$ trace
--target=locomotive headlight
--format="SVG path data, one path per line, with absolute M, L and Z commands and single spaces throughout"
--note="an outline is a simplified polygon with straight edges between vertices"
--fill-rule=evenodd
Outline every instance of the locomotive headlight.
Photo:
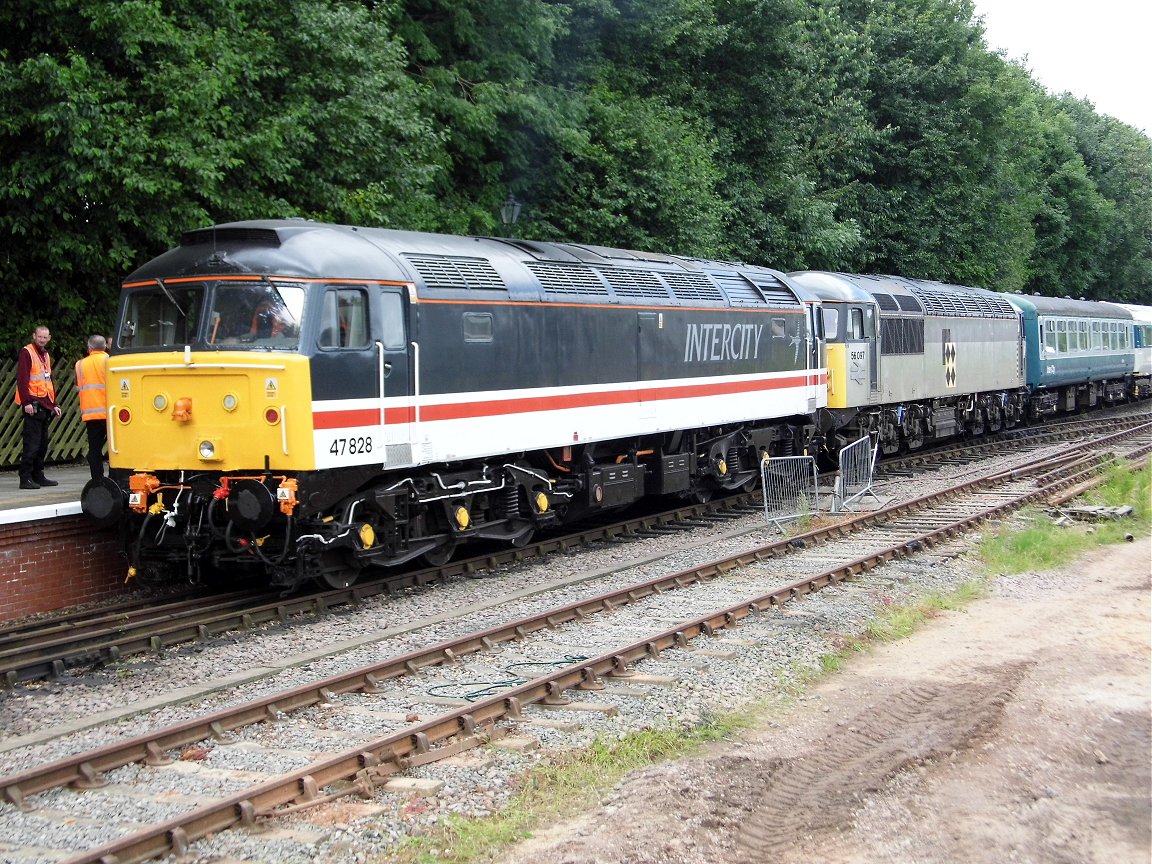
M 206 460 L 218 460 L 216 443 L 211 440 L 202 440 L 198 446 L 198 452 L 201 459 Z
M 162 393 L 158 393 L 153 397 L 152 404 L 155 410 L 162 413 L 168 406 L 169 400 L 166 394 Z
M 225 411 L 230 412 L 235 411 L 238 406 L 238 397 L 232 393 L 227 393 L 222 400 L 222 405 Z

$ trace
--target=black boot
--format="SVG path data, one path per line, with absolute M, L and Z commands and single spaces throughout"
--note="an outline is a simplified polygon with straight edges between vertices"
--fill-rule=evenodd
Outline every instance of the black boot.
M 19 488 L 23 490 L 33 490 L 41 488 L 39 484 L 30 479 L 22 478 L 20 481 Z
M 58 481 L 51 480 L 42 475 L 33 476 L 33 482 L 42 487 L 53 487 L 59 485 Z

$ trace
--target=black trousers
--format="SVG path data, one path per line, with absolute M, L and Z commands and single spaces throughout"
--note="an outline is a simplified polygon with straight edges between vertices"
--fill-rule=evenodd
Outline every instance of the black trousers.
M 45 460 L 49 445 L 49 424 L 55 413 L 38 406 L 36 411 L 30 415 L 22 410 L 23 420 L 22 453 L 19 465 L 19 474 L 21 481 L 27 481 L 43 476 Z
M 87 459 L 92 479 L 97 480 L 103 477 L 103 452 L 107 439 L 107 424 L 105 419 L 84 421 L 88 444 Z

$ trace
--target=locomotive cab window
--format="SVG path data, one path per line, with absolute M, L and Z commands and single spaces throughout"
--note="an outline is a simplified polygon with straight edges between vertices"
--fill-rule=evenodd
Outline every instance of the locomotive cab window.
M 155 286 L 134 291 L 128 296 L 119 338 L 119 348 L 179 348 L 195 341 L 203 303 L 204 291 L 202 286 L 170 286 L 158 282 Z
M 327 290 L 323 297 L 321 315 L 320 333 L 318 343 L 321 349 L 358 349 L 367 347 L 370 341 L 369 334 L 369 321 L 367 295 L 363 289 L 355 288 L 342 288 Z
M 830 341 L 836 341 L 840 339 L 839 326 L 839 309 L 833 306 L 825 305 L 821 309 L 825 336 Z
M 257 283 L 245 282 L 218 282 L 214 288 L 205 341 L 214 346 L 270 348 L 293 350 L 297 348 L 305 295 L 301 285 L 263 280 Z
M 859 340 L 865 337 L 863 310 L 853 307 L 850 311 L 850 315 L 848 323 L 848 331 L 847 338 L 850 340 Z

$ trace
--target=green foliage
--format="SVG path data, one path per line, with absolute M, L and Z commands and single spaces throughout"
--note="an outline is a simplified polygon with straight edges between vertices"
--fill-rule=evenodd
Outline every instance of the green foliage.
M 789 269 L 812 267 L 895 272 L 993 287 L 1152 304 L 1152 139 L 1071 97 L 1048 95 L 1020 67 L 989 51 L 969 0 L 409 0 L 390 3 L 324 0 L 11 0 L 0 7 L 0 286 L 6 310 L 0 340 L 19 346 L 37 321 L 53 326 L 57 351 L 79 357 L 85 335 L 111 327 L 121 278 L 193 227 L 240 219 L 295 216 L 415 229 L 484 233 L 499 231 L 498 205 L 510 191 L 526 204 L 517 235 L 739 259 Z

